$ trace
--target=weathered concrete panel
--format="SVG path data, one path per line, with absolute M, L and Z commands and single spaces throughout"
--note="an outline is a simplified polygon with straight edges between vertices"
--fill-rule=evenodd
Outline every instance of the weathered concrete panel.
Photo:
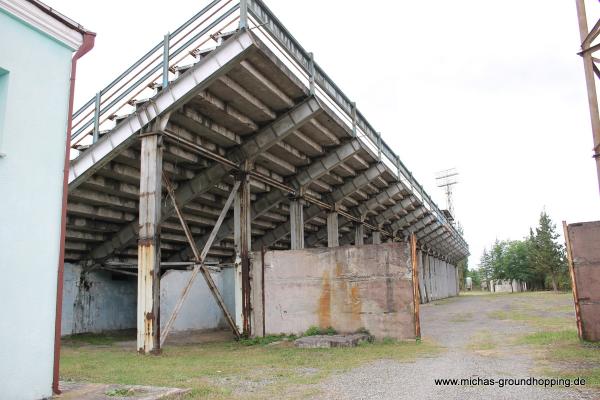
M 521 292 L 526 290 L 526 284 L 516 280 L 492 280 L 491 283 L 491 292 L 500 293 L 506 293 Z
M 201 274 L 199 274 L 195 280 L 173 326 L 172 331 L 198 330 L 224 328 L 228 326 L 224 316 Z M 183 271 L 169 270 L 161 279 L 161 329 L 164 327 L 176 304 L 184 287 L 189 279 L 191 271 Z M 235 308 L 233 287 L 234 283 L 234 268 L 225 268 L 220 272 L 211 272 L 211 276 L 222 295 L 228 310 L 233 314 Z
M 420 297 L 420 302 L 422 303 L 426 303 L 427 301 L 425 286 L 424 266 L 423 261 L 423 257 L 422 253 L 419 249 L 417 252 L 418 274 L 419 285 Z
M 136 328 L 136 307 L 137 285 L 135 277 L 129 277 L 104 271 L 94 271 L 83 274 L 81 266 L 66 263 L 64 279 L 63 312 L 61 324 L 63 335 L 92 332 L 96 333 L 105 331 Z
M 421 302 L 424 303 L 458 295 L 459 291 L 457 273 L 456 267 L 446 262 L 429 255 L 423 255 L 423 285 L 420 289 L 425 289 L 426 295 L 421 294 Z
M 594 341 L 600 341 L 600 245 L 600 221 L 570 224 L 567 229 L 571 247 L 574 270 L 580 308 L 580 314 L 582 322 L 582 335 L 585 340 Z
M 62 334 L 93 333 L 124 329 L 136 329 L 137 282 L 135 278 L 104 271 L 94 271 L 83 274 L 81 266 L 67 263 L 65 267 L 62 325 Z M 172 329 L 178 331 L 223 328 L 227 327 L 226 321 L 201 275 L 196 279 Z M 161 325 L 164 326 L 191 272 L 187 271 L 170 271 L 161 277 Z M 234 311 L 234 268 L 225 268 L 220 272 L 215 272 L 211 274 L 221 293 L 229 311 Z
M 265 285 L 265 329 L 267 334 L 288 333 L 301 333 L 311 326 L 332 327 L 341 333 L 353 332 L 365 327 L 377 338 L 390 337 L 400 339 L 414 338 L 413 292 L 410 254 L 407 243 L 390 243 L 385 244 L 297 250 L 293 251 L 271 251 L 265 253 L 264 281 Z M 262 267 L 260 252 L 253 255 L 253 283 L 252 290 L 255 328 L 253 334 L 262 335 L 262 293 L 261 289 Z

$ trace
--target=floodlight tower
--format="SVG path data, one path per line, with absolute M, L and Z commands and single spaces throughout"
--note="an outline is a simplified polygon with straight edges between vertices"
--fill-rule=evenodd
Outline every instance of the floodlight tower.
M 453 186 L 455 186 L 458 182 L 456 177 L 459 175 L 455 167 L 450 169 L 444 170 L 437 173 L 436 180 L 439 187 L 445 189 L 446 198 L 447 202 L 447 208 L 450 215 L 453 220 L 454 216 L 453 191 Z

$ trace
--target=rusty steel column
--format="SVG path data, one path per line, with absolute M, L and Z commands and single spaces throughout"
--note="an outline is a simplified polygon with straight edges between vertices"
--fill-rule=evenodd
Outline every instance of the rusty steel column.
M 584 0 L 576 0 L 576 4 L 577 10 L 582 52 L 582 56 L 588 96 L 588 100 L 592 129 L 594 144 L 594 156 L 596 163 L 599 188 L 600 190 L 600 119 L 595 77 L 594 72 L 594 63 L 590 49 L 590 44 L 586 40 L 589 34 L 586 11 L 585 7 Z
M 250 265 L 249 252 L 251 248 L 251 217 L 250 186 L 249 175 L 245 172 L 241 172 L 236 178 L 241 182 L 235 198 L 234 207 L 234 217 L 235 221 L 234 232 L 234 243 L 236 254 L 236 321 L 244 336 L 251 336 L 251 323 L 250 318 L 251 308 L 250 289 L 251 291 L 250 278 Z
M 143 354 L 160 352 L 160 224 L 162 185 L 162 136 L 156 133 L 145 134 L 141 139 L 141 158 L 139 204 L 138 265 L 137 335 L 137 347 L 139 352 Z

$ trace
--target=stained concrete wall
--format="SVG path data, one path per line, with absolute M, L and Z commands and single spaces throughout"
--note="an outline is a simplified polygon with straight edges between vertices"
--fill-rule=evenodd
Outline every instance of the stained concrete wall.
M 414 338 L 413 292 L 410 253 L 407 243 L 390 243 L 388 244 L 309 249 L 290 251 L 268 251 L 264 257 L 264 314 L 262 303 L 262 277 L 263 267 L 260 253 L 253 253 L 252 271 L 253 331 L 254 335 L 288 333 L 301 333 L 311 326 L 332 327 L 341 332 L 353 332 L 363 327 L 379 338 L 388 337 L 400 339 Z M 263 331 L 263 314 L 265 330 Z
M 419 272 L 419 280 L 421 303 L 425 303 L 449 297 L 457 296 L 459 292 L 459 286 L 457 270 L 455 266 L 419 251 L 417 257 Z
M 62 335 L 82 333 L 98 333 L 107 331 L 136 328 L 137 284 L 137 278 L 105 271 L 95 271 L 84 273 L 79 265 L 65 264 L 65 274 L 63 302 Z M 173 327 L 173 331 L 212 329 L 226 327 L 226 322 L 221 311 L 209 290 L 202 276 L 198 275 L 194 283 Z M 161 277 L 161 325 L 164 327 L 191 273 L 190 271 L 178 271 L 170 270 Z M 215 272 L 211 274 L 231 313 L 234 308 L 234 268 L 225 268 L 220 272 Z
M 582 338 L 589 341 L 600 341 L 600 245 L 600 221 L 594 222 L 575 223 L 568 225 L 568 236 L 570 245 L 574 278 L 576 283 L 578 300 L 580 308 L 580 315 L 582 327 Z
M 105 331 L 136 328 L 137 278 L 104 271 L 95 271 L 83 273 L 81 266 L 72 264 L 65 264 L 65 276 L 63 298 L 62 334 L 66 335 L 91 332 L 96 333 Z
M 173 326 L 173 331 L 199 330 L 207 329 L 224 328 L 228 326 L 224 316 L 202 276 L 198 274 L 183 305 Z M 161 329 L 165 325 L 182 291 L 189 279 L 191 272 L 170 270 L 161 279 Z M 225 268 L 220 272 L 211 272 L 212 277 L 222 296 L 229 312 L 233 314 L 235 309 L 234 298 L 234 268 Z
M 526 283 L 515 280 L 496 280 L 491 282 L 490 289 L 491 287 L 491 292 L 500 293 L 506 293 L 521 292 L 526 290 Z

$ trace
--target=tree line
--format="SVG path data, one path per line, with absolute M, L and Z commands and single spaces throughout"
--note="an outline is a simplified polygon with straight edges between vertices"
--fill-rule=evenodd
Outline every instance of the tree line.
M 530 229 L 529 235 L 520 240 L 496 240 L 490 249 L 485 249 L 481 257 L 479 270 L 468 270 L 466 275 L 472 277 L 474 284 L 479 284 L 483 281 L 498 280 L 516 280 L 527 283 L 527 287 L 531 290 L 567 290 L 570 286 L 570 280 L 566 258 L 564 245 L 558 241 L 559 235 L 556 230 L 556 226 L 544 210 L 540 216 L 538 226 L 534 229 Z

